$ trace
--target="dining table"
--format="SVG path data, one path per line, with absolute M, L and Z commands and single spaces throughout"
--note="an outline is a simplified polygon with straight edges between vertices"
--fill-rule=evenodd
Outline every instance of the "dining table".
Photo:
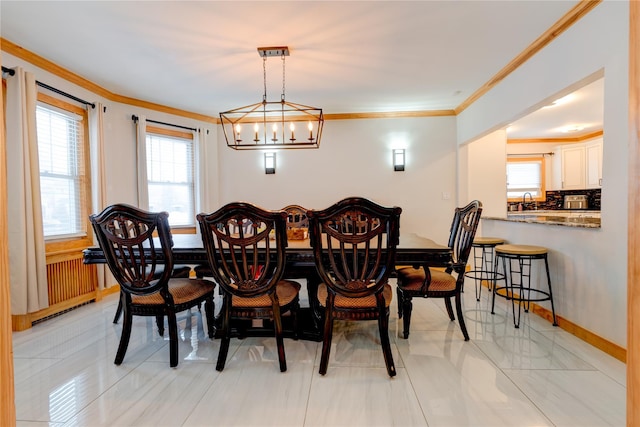
M 321 281 L 316 269 L 313 252 L 309 238 L 298 240 L 289 239 L 287 244 L 284 278 L 289 279 L 305 279 L 309 305 L 301 307 L 298 321 L 299 323 L 297 334 L 298 338 L 316 341 L 322 341 L 322 319 L 323 314 L 317 296 L 317 288 Z M 414 233 L 401 234 L 396 250 L 395 266 L 434 267 L 444 267 L 450 264 L 452 257 L 452 249 L 445 245 L 438 244 L 433 240 Z M 173 244 L 172 252 L 174 265 L 208 265 L 207 254 L 199 234 L 172 234 Z M 84 249 L 83 260 L 84 264 L 103 264 L 107 262 L 100 246 Z M 269 327 L 250 325 L 238 329 L 237 335 L 258 336 L 272 334 Z M 296 335 L 283 319 L 285 336 L 292 336 Z

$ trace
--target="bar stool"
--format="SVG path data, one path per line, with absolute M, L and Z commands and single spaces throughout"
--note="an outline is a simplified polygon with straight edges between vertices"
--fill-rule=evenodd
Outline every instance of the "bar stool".
M 527 245 L 519 245 L 505 244 L 495 246 L 496 264 L 496 269 L 501 258 L 505 282 L 505 287 L 493 286 L 492 314 L 494 314 L 495 298 L 496 294 L 512 301 L 515 328 L 519 328 L 521 308 L 524 304 L 524 311 L 528 313 L 531 302 L 550 301 L 552 310 L 553 326 L 557 326 L 547 255 L 548 251 L 546 247 Z M 548 291 L 531 288 L 531 266 L 533 260 L 544 260 L 547 279 Z M 517 301 L 518 311 L 517 318 L 515 307 Z M 518 290 L 518 295 L 513 291 Z M 499 293 L 504 289 L 505 293 Z
M 476 287 L 476 300 L 480 301 L 482 282 L 485 281 L 489 284 L 490 290 L 496 285 L 496 280 L 504 280 L 504 275 L 498 272 L 495 263 L 495 254 L 494 249 L 497 245 L 501 245 L 505 243 L 505 239 L 494 237 L 475 237 L 472 244 L 474 260 L 474 270 L 466 271 L 465 276 L 474 280 Z

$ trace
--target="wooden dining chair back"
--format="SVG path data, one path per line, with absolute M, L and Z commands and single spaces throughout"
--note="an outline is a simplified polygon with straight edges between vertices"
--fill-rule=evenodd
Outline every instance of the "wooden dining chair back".
M 288 205 L 282 209 L 287 212 L 287 228 L 291 229 L 300 228 L 309 228 L 309 222 L 307 216 L 307 209 L 299 205 Z
M 249 203 L 241 202 L 233 202 L 210 214 L 200 213 L 197 217 L 212 274 L 222 291 L 223 299 L 221 314 L 222 342 L 220 347 L 216 369 L 222 371 L 225 365 L 231 337 L 231 319 L 268 319 L 273 321 L 281 372 L 287 371 L 283 338 L 282 313 L 291 312 L 293 319 L 294 335 L 297 339 L 297 315 L 299 307 L 299 295 L 300 285 L 296 282 L 282 279 L 286 258 L 285 250 L 287 246 L 286 225 L 286 211 L 269 211 Z M 248 228 L 236 228 L 236 224 L 251 224 Z
M 176 313 L 198 306 L 204 301 L 209 337 L 214 338 L 214 283 L 206 280 L 171 277 L 173 272 L 172 237 L 166 212 L 149 212 L 130 205 L 116 204 L 108 207 L 99 214 L 89 216 L 90 220 L 111 272 L 120 286 L 120 303 L 122 307 L 124 318 L 120 342 L 116 355 L 115 364 L 122 364 L 130 339 L 133 315 L 146 316 L 155 316 L 160 335 L 164 335 L 164 316 L 168 320 L 170 348 L 170 366 L 175 367 L 178 363 L 178 335 Z
M 324 308 L 324 327 L 322 352 L 319 373 L 326 374 L 329 360 L 332 339 L 334 319 L 349 320 L 377 320 L 386 368 L 389 376 L 395 376 L 396 372 L 393 360 L 388 332 L 389 308 L 392 297 L 392 290 L 388 283 L 388 279 L 394 268 L 396 249 L 399 238 L 399 223 L 401 207 L 385 207 L 367 199 L 356 197 L 350 197 L 342 200 L 324 210 L 310 210 L 308 214 L 310 229 L 310 238 L 317 270 L 322 281 L 317 293 L 319 302 Z
M 432 269 L 425 265 L 418 268 L 408 267 L 398 269 L 397 274 L 398 316 L 403 319 L 403 335 L 405 339 L 409 336 L 413 297 L 434 298 L 444 298 L 447 312 L 451 320 L 455 320 L 451 299 L 455 298 L 457 316 L 465 341 L 469 340 L 462 310 L 461 294 L 463 289 L 466 267 L 482 211 L 482 202 L 475 200 L 465 206 L 456 208 L 450 230 L 448 245 L 452 250 L 452 259 L 444 271 Z

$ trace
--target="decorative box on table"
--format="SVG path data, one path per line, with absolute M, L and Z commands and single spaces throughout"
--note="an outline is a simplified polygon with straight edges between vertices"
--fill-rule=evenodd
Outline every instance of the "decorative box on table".
M 308 229 L 306 228 L 291 228 L 287 229 L 287 236 L 288 240 L 304 240 L 308 238 Z

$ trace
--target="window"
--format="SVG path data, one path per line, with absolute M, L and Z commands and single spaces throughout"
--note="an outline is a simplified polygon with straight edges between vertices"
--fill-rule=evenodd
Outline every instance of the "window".
M 36 117 L 43 226 L 46 241 L 57 239 L 82 238 L 87 236 L 88 226 L 89 181 L 87 174 L 87 143 L 85 137 L 86 113 L 84 109 L 43 94 L 38 94 L 38 104 L 36 108 Z
M 507 164 L 507 199 L 521 199 L 525 193 L 529 192 L 534 199 L 542 200 L 545 198 L 544 183 L 545 179 L 544 174 L 544 158 L 520 158 L 516 159 L 508 159 Z
M 147 126 L 146 146 L 149 205 L 149 211 L 167 211 L 169 215 L 169 221 L 172 227 L 188 226 L 195 227 L 194 143 L 192 134 L 188 133 Z

